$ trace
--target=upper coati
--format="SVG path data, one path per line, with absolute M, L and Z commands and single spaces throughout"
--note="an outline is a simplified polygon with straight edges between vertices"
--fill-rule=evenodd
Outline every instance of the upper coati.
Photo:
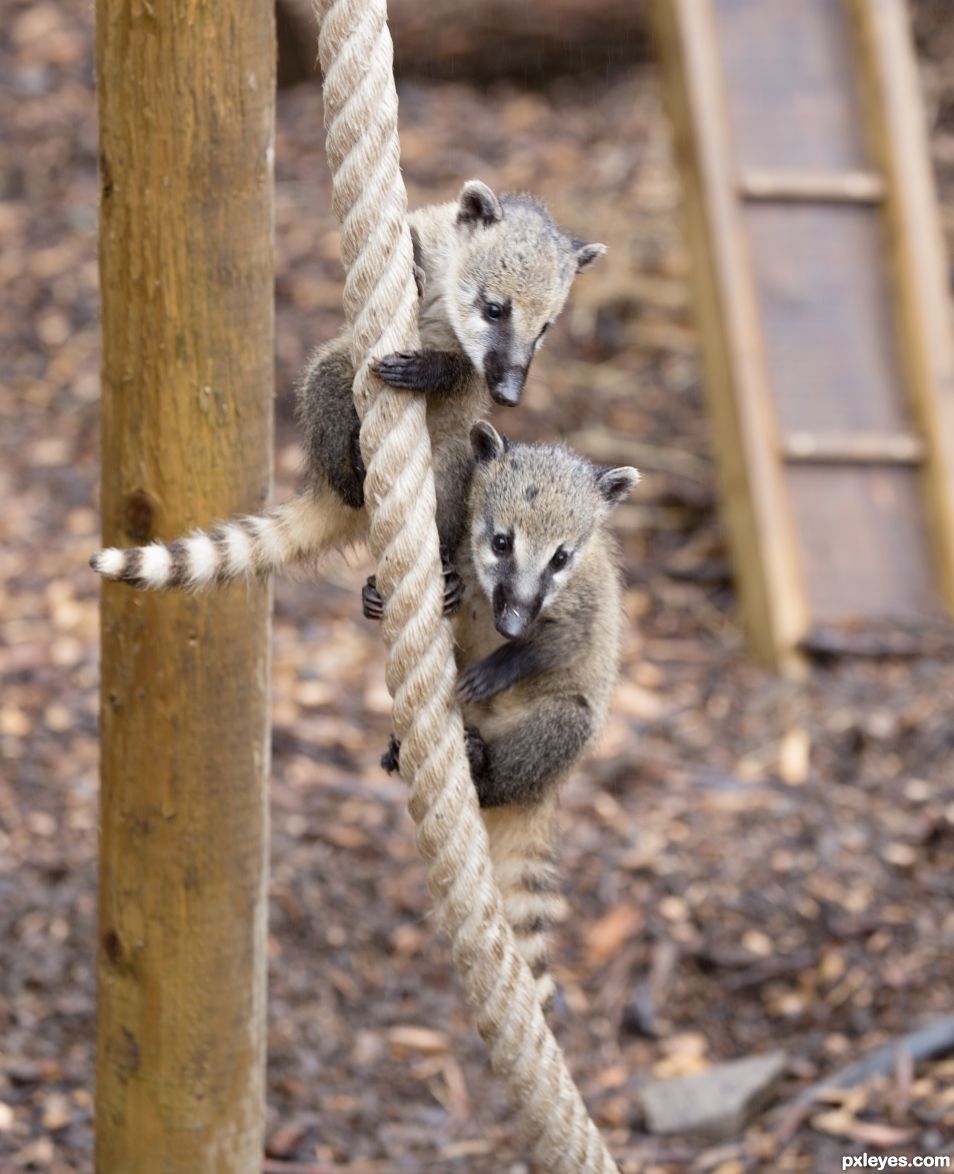
M 514 444 L 502 439 L 489 423 L 479 422 L 471 430 L 473 465 L 468 502 L 460 501 L 467 531 L 452 557 L 458 579 L 445 597 L 454 619 L 459 698 L 462 704 L 468 757 L 490 843 L 491 860 L 517 944 L 534 973 L 544 1002 L 552 991 L 552 980 L 546 972 L 546 930 L 554 915 L 558 898 L 553 891 L 553 840 L 556 788 L 603 727 L 618 672 L 622 603 L 616 549 L 606 524 L 611 511 L 639 481 L 634 468 L 601 469 L 564 446 Z M 384 605 L 372 576 L 363 592 L 365 615 L 379 619 Z M 381 763 L 390 771 L 399 768 L 399 745 L 394 738 Z
M 419 209 L 409 215 L 420 299 L 419 318 L 421 350 L 384 356 L 373 369 L 391 387 L 425 393 L 436 489 L 438 530 L 443 548 L 457 546 L 462 512 L 455 507 L 456 488 L 470 461 L 467 432 L 471 421 L 487 411 L 488 396 L 500 404 L 515 405 L 519 400 L 530 363 L 546 331 L 562 310 L 575 275 L 605 251 L 605 245 L 576 240 L 559 229 L 541 204 L 522 194 L 497 196 L 486 184 L 473 179 L 463 186 L 458 201 Z M 296 497 L 260 515 L 225 523 L 168 544 L 100 551 L 91 558 L 91 566 L 106 578 L 125 581 L 139 588 L 202 587 L 254 574 L 265 576 L 359 539 L 365 535 L 364 468 L 358 443 L 359 423 L 352 399 L 353 370 L 348 329 L 315 353 L 298 387 L 298 416 L 303 429 L 306 454 L 305 487 Z

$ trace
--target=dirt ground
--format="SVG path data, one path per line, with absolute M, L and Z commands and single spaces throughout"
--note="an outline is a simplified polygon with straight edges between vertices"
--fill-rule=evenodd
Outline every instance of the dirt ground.
M 625 1171 L 837 1170 L 845 1153 L 954 1153 L 954 1056 L 893 1072 L 808 1112 L 784 1148 L 776 1134 L 799 1090 L 879 1045 L 954 1010 L 954 665 L 947 657 L 819 664 L 803 685 L 784 684 L 752 663 L 742 646 L 720 520 L 677 215 L 679 192 L 652 67 L 619 76 L 557 81 L 543 91 L 402 82 L 403 160 L 412 203 L 449 198 L 469 175 L 543 196 L 562 225 L 610 244 L 610 255 L 583 278 L 533 370 L 524 406 L 497 423 L 519 438 L 566 437 L 601 461 L 639 464 L 645 482 L 619 514 L 629 620 L 623 676 L 599 755 L 568 784 L 562 807 L 562 878 L 569 911 L 552 949 L 564 1003 L 553 1021 L 587 1101 Z M 84 1171 L 91 1166 L 97 798 L 97 583 L 85 561 L 98 542 L 98 363 L 96 114 L 92 82 L 92 7 L 83 0 L 7 0 L 0 30 L 0 446 L 0 674 L 0 1170 Z M 444 943 L 434 934 L 401 783 L 378 768 L 389 727 L 379 634 L 359 618 L 359 591 L 368 563 L 334 560 L 318 583 L 278 584 L 275 604 L 268 1106 L 269 1170 L 525 1171 L 522 1148 L 459 994 Z M 278 497 L 292 491 L 300 456 L 289 391 L 309 348 L 338 328 L 341 275 L 315 87 L 280 94 L 276 146 Z M 638 1112 L 641 1082 L 776 1048 L 788 1053 L 787 1075 L 770 1109 L 742 1134 L 723 1142 L 650 1136 Z M 954 235 L 954 36 L 936 11 L 922 27 L 923 66 L 948 235 Z

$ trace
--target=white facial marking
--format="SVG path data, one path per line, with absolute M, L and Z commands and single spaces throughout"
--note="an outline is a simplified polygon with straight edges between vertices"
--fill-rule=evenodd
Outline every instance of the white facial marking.
M 525 536 L 519 529 L 514 532 L 513 548 L 516 573 L 513 585 L 515 598 L 522 602 L 528 602 L 534 599 L 536 595 L 539 576 L 536 570 L 532 565 L 531 554 Z

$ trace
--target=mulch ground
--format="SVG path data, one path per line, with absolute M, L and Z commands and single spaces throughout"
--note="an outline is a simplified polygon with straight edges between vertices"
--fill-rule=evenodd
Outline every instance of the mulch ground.
M 743 649 L 717 501 L 678 221 L 678 187 L 652 68 L 619 77 L 556 82 L 543 91 L 402 83 L 403 157 L 413 203 L 450 198 L 469 175 L 543 195 L 562 225 L 611 245 L 609 256 L 576 284 L 571 304 L 535 365 L 523 407 L 496 422 L 519 438 L 567 437 L 601 461 L 640 465 L 645 481 L 618 514 L 630 621 L 615 711 L 597 757 L 567 785 L 562 810 L 562 876 L 569 911 L 552 950 L 564 1002 L 553 1021 L 588 1103 L 625 1170 L 838 1170 L 845 1152 L 949 1152 L 954 1128 L 954 1058 L 898 1070 L 811 1109 L 783 1150 L 775 1132 L 799 1090 L 880 1044 L 954 1010 L 954 668 L 949 657 L 829 662 L 800 684 L 783 683 L 753 664 Z M 0 400 L 0 674 L 0 1170 L 86 1171 L 91 1161 L 97 798 L 97 584 L 85 561 L 97 544 L 98 410 L 97 185 L 90 4 L 9 0 L 0 34 L 0 337 L 4 393 Z M 275 609 L 268 1101 L 268 1169 L 525 1171 L 522 1149 L 435 932 L 402 785 L 378 769 L 389 727 L 379 635 L 359 618 L 359 591 L 368 564 L 334 559 L 319 583 L 278 584 Z M 276 155 L 278 496 L 293 490 L 299 455 L 289 388 L 310 347 L 338 328 L 341 280 L 316 88 L 281 93 Z M 636 1093 L 645 1078 L 694 1072 L 715 1061 L 783 1048 L 789 1068 L 773 1108 L 729 1142 L 654 1138 L 643 1129 Z M 947 229 L 954 230 L 954 44 L 947 24 L 924 25 L 923 64 Z

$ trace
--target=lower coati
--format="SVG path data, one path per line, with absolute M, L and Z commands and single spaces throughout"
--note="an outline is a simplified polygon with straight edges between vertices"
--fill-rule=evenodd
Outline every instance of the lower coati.
M 420 299 L 419 326 L 421 349 L 378 357 L 373 369 L 390 387 L 425 393 L 435 481 L 438 531 L 444 548 L 456 547 L 461 514 L 455 507 L 458 483 L 469 462 L 468 428 L 472 419 L 485 413 L 489 399 L 508 407 L 518 403 L 533 355 L 563 307 L 576 274 L 605 252 L 605 245 L 577 240 L 561 230 L 540 203 L 524 195 L 496 195 L 486 184 L 474 179 L 464 184 L 457 201 L 418 209 L 408 216 Z M 149 589 L 202 588 L 252 575 L 267 577 L 275 571 L 313 561 L 331 549 L 349 545 L 365 536 L 364 467 L 359 446 L 359 424 L 352 397 L 351 333 L 347 330 L 315 352 L 298 388 L 298 411 L 306 452 L 305 486 L 298 495 L 261 515 L 234 520 L 171 542 L 126 549 L 110 548 L 93 555 L 90 565 L 106 578 Z
M 470 430 L 473 464 L 468 500 L 460 503 L 467 530 L 451 557 L 455 568 L 444 596 L 454 621 L 459 699 L 462 705 L 468 757 L 490 843 L 491 860 L 517 944 L 533 971 L 543 1002 L 552 994 L 553 982 L 546 970 L 546 932 L 560 905 L 554 886 L 553 850 L 556 789 L 603 727 L 618 671 L 622 614 L 620 579 L 615 544 L 606 525 L 610 512 L 639 481 L 634 468 L 600 469 L 565 446 L 515 444 L 505 440 L 487 423 L 479 422 Z M 384 605 L 373 576 L 362 593 L 367 617 L 380 618 Z M 389 770 L 399 769 L 399 743 L 394 738 L 381 763 Z

